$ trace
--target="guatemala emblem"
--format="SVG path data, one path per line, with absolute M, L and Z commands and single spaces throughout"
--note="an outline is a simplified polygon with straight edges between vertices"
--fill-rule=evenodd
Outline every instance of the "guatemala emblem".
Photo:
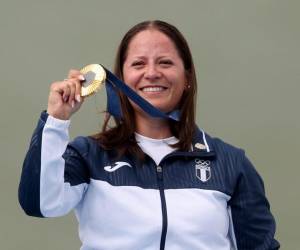
M 196 177 L 202 181 L 203 182 L 207 182 L 211 177 L 211 169 L 209 165 L 210 165 L 210 161 L 208 160 L 204 160 L 196 159 L 195 162 L 196 163 L 195 167 L 196 173 Z

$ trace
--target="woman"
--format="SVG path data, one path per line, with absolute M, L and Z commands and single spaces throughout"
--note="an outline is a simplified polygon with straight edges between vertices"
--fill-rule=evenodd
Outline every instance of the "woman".
M 47 112 L 43 112 L 33 136 L 24 164 L 19 190 L 19 201 L 26 213 L 32 216 L 51 217 L 64 215 L 73 209 L 79 222 L 79 233 L 83 250 L 94 249 L 214 249 L 278 249 L 280 244 L 274 239 L 275 223 L 266 200 L 262 181 L 242 150 L 211 137 L 195 126 L 196 77 L 191 54 L 185 39 L 175 27 L 162 21 L 148 21 L 136 25 L 127 32 L 120 44 L 116 59 L 115 74 L 141 96 L 157 108 L 166 113 L 176 110 L 180 110 L 180 120 L 176 122 L 169 119 L 153 118 L 125 96 L 120 94 L 122 118 L 114 117 L 115 123 L 114 127 L 109 126 L 110 115 L 106 118 L 102 132 L 92 137 L 78 137 L 72 142 L 68 143 L 68 128 L 71 115 L 79 109 L 83 101 L 80 97 L 80 89 L 83 78 L 79 71 L 71 70 L 67 79 L 51 84 Z

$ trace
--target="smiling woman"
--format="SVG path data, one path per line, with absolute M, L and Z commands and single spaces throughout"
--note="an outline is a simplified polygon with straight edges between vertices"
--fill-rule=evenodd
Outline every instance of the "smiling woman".
M 94 137 L 101 142 L 102 145 L 108 149 L 115 149 L 121 155 L 127 152 L 143 160 L 144 154 L 136 142 L 135 137 L 136 132 L 147 136 L 151 138 L 165 138 L 170 136 L 174 136 L 179 140 L 170 147 L 187 151 L 190 149 L 195 131 L 196 94 L 197 86 L 196 75 L 192 56 L 186 40 L 177 28 L 165 22 L 159 21 L 147 21 L 138 24 L 130 29 L 125 35 L 121 42 L 117 53 L 115 65 L 115 74 L 122 79 L 135 91 L 156 107 L 165 112 L 170 112 L 175 109 L 180 111 L 180 121 L 175 123 L 169 120 L 157 119 L 150 116 L 144 112 L 124 95 L 120 92 L 120 97 L 122 105 L 122 112 L 124 115 L 122 120 L 114 118 L 116 124 L 115 128 L 106 130 L 110 117 L 109 115 L 104 123 L 103 131 Z
M 80 93 L 81 84 L 84 79 L 79 70 L 70 70 L 68 79 L 52 83 L 50 91 L 47 112 L 42 113 L 31 141 L 30 147 L 25 159 L 19 189 L 19 201 L 26 213 L 32 216 L 45 217 L 62 216 L 74 209 L 78 219 L 82 250 L 145 249 L 149 250 L 200 249 L 222 250 L 239 249 L 279 249 L 279 243 L 274 239 L 275 229 L 275 222 L 266 199 L 262 180 L 242 150 L 210 136 L 195 125 L 195 101 L 197 85 L 193 61 L 187 42 L 177 28 L 163 21 L 147 21 L 138 24 L 129 30 L 121 41 L 115 62 L 115 74 L 125 82 L 133 90 L 156 108 L 167 113 L 179 109 L 180 116 L 178 121 L 166 118 L 154 118 L 128 99 L 123 93 L 119 93 L 122 111 L 122 117 L 114 117 L 115 124 L 108 126 L 112 114 L 106 116 L 102 131 L 96 135 L 87 137 L 78 137 L 69 143 L 68 130 L 71 115 L 79 109 L 83 102 Z

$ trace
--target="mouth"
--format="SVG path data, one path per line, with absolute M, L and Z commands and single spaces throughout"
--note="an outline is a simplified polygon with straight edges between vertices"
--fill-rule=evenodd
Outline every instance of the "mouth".
M 155 93 L 164 91 L 169 88 L 162 86 L 146 86 L 138 89 L 141 91 L 147 93 Z

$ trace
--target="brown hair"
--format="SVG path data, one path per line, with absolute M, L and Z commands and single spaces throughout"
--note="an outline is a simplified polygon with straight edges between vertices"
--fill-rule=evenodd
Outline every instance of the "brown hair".
M 121 79 L 123 79 L 123 65 L 127 55 L 128 47 L 133 37 L 142 31 L 149 29 L 154 29 L 163 33 L 172 40 L 183 62 L 188 82 L 188 88 L 184 91 L 179 104 L 179 108 L 181 113 L 179 122 L 169 121 L 172 134 L 180 141 L 172 146 L 185 151 L 189 150 L 191 146 L 193 135 L 195 131 L 195 116 L 197 83 L 194 65 L 191 53 L 188 45 L 185 39 L 178 29 L 172 25 L 163 21 L 156 20 L 154 21 L 145 21 L 138 24 L 133 27 L 126 33 L 121 42 L 118 49 L 115 61 L 114 71 L 115 75 Z M 119 92 L 123 117 L 120 119 L 113 117 L 116 126 L 110 127 L 109 122 L 111 117 L 108 113 L 105 119 L 101 132 L 93 136 L 94 138 L 98 140 L 102 147 L 108 150 L 116 150 L 118 154 L 118 157 L 127 153 L 135 155 L 140 159 L 143 159 L 144 154 L 143 153 L 137 144 L 134 133 L 136 129 L 135 124 L 131 121 L 134 121 L 134 112 L 130 103 L 125 95 Z

